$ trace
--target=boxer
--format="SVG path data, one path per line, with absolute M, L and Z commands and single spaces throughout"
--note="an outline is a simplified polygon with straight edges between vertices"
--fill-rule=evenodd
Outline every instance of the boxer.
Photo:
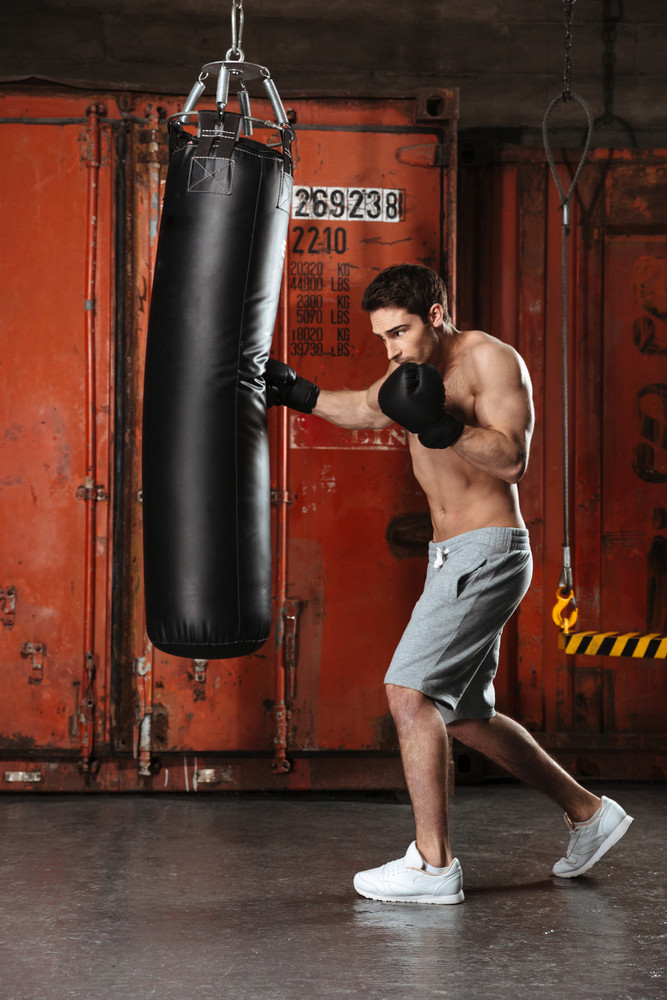
M 626 832 L 632 820 L 614 800 L 592 794 L 562 769 L 520 724 L 495 711 L 494 684 L 502 630 L 528 589 L 533 569 L 529 538 L 520 510 L 518 484 L 526 471 L 534 422 L 531 381 L 524 361 L 512 347 L 479 330 L 458 331 L 450 320 L 445 283 L 434 271 L 421 265 L 403 264 L 382 270 L 363 293 L 362 307 L 369 315 L 372 331 L 387 351 L 388 369 L 368 389 L 329 391 L 307 381 L 288 366 L 272 359 L 266 371 L 268 405 L 284 404 L 347 429 L 383 428 L 394 422 L 406 429 L 414 474 L 427 498 L 433 529 L 425 586 L 384 677 L 389 705 L 396 726 L 406 780 L 415 818 L 416 837 L 403 858 L 355 875 L 354 886 L 362 896 L 383 901 L 451 904 L 463 901 L 461 864 L 451 851 L 448 812 L 448 732 L 561 805 L 571 834 L 568 849 L 552 870 L 557 877 L 575 877 L 589 870 Z

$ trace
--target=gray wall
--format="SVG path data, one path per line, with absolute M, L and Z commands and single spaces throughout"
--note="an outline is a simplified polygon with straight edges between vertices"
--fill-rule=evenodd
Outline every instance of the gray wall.
M 416 88 L 459 86 L 461 94 L 461 129 L 533 130 L 539 127 L 546 105 L 562 88 L 564 18 L 561 0 L 280 0 L 245 0 L 244 48 L 246 60 L 268 66 L 284 98 L 302 96 L 411 97 Z M 84 86 L 186 94 L 204 62 L 223 58 L 231 43 L 230 0 L 0 0 L 0 79 L 7 81 L 32 77 Z M 573 88 L 588 99 L 596 116 L 607 115 L 609 144 L 659 144 L 667 138 L 667 0 L 578 0 L 574 7 Z M 564 120 L 576 121 L 577 108 L 569 108 Z

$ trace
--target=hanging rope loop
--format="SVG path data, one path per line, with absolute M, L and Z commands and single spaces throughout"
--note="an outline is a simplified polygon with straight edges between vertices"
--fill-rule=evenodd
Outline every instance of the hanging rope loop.
M 569 226 L 569 205 L 576 188 L 582 170 L 588 156 L 594 129 L 594 120 L 592 111 L 587 101 L 571 89 L 572 71 L 571 57 L 572 41 L 572 20 L 573 8 L 578 0 L 562 0 L 565 13 L 565 27 L 563 91 L 551 101 L 544 116 L 542 127 L 543 143 L 550 169 L 560 197 L 564 225 Z M 567 194 L 564 191 L 554 162 L 549 135 L 549 120 L 556 106 L 560 103 L 570 104 L 573 100 L 584 109 L 587 121 L 587 131 L 583 151 Z
M 542 125 L 543 143 L 549 166 L 561 200 L 561 208 L 569 226 L 569 205 L 575 191 L 584 165 L 588 157 L 594 129 L 594 120 L 592 110 L 586 99 L 571 91 L 566 101 L 574 101 L 581 105 L 585 112 L 587 120 L 587 132 L 583 151 L 568 191 L 565 193 L 558 174 L 553 156 L 549 134 L 549 120 L 554 109 L 560 102 L 566 102 L 565 94 L 559 95 L 552 100 L 548 107 L 544 117 Z

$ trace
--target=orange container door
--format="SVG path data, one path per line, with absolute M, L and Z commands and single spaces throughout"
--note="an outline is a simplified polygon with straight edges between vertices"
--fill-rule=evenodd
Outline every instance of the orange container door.
M 426 547 L 431 531 L 425 500 L 413 476 L 404 432 L 395 425 L 383 431 L 344 431 L 309 415 L 289 414 L 289 529 L 287 629 L 291 623 L 296 635 L 288 665 L 289 747 L 302 751 L 384 750 L 397 745 L 381 681 L 423 583 Z M 442 270 L 453 287 L 455 274 L 452 257 L 455 132 L 412 122 L 402 106 L 332 105 L 295 106 L 299 125 L 307 112 L 309 121 L 297 132 L 299 157 L 287 257 L 288 312 L 284 330 L 286 357 L 299 373 L 326 388 L 363 388 L 384 374 L 388 361 L 382 344 L 371 334 L 368 316 L 359 310 L 363 289 L 383 267 L 400 262 L 418 262 Z
M 2 256 L 2 436 L 0 443 L 3 524 L 0 569 L 3 615 L 0 630 L 0 747 L 25 763 L 6 768 L 2 788 L 42 779 L 30 760 L 42 751 L 73 757 L 89 768 L 92 748 L 108 744 L 110 554 L 111 437 L 113 344 L 110 334 L 113 230 L 112 168 L 113 144 L 96 108 L 31 105 L 34 118 L 25 118 L 25 104 L 9 100 L 3 106 L 2 141 L 11 154 L 3 160 L 1 252 Z

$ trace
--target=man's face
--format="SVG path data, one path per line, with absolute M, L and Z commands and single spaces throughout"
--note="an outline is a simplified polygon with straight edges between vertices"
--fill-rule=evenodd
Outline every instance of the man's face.
M 406 309 L 398 307 L 383 307 L 369 313 L 373 333 L 384 342 L 389 360 L 399 364 L 407 362 L 426 363 L 431 359 L 438 345 L 438 337 L 432 321 L 425 323 L 419 316 L 409 313 Z M 429 319 L 438 322 L 433 310 L 440 307 L 432 307 Z

